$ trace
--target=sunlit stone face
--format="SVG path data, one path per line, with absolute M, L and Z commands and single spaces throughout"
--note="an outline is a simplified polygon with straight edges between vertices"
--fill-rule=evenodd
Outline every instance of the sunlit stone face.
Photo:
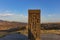
M 35 40 L 32 38 L 34 37 L 35 39 L 36 40 L 37 40 L 38 37 L 39 39 L 40 40 L 40 10 L 29 10 L 28 13 L 28 28 L 31 32 L 33 35 L 33 37 L 30 38 L 31 40 Z M 32 36 L 30 33 L 28 35 Z

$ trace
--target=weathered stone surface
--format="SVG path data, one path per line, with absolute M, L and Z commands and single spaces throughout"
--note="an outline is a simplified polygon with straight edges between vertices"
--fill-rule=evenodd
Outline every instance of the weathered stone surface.
M 29 29 L 28 34 L 28 38 L 31 40 L 38 40 L 39 39 L 40 40 L 40 10 L 28 10 L 28 31 Z

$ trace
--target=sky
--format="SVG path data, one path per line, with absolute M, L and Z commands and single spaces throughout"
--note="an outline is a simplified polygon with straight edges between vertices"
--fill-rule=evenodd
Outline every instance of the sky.
M 41 11 L 41 21 L 42 23 L 51 22 L 60 22 L 60 0 L 0 0 L 0 20 L 12 21 L 23 22 L 28 22 L 28 10 L 31 9 L 40 9 Z

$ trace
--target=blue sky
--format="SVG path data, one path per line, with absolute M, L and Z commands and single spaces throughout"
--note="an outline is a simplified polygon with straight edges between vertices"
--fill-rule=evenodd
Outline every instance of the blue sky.
M 60 0 L 0 0 L 0 20 L 14 21 L 23 22 L 27 22 L 28 20 L 28 9 L 40 9 L 41 11 L 41 22 L 60 22 Z

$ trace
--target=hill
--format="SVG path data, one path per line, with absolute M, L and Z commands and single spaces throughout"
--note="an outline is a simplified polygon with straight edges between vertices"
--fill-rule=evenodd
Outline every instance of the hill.
M 0 30 L 7 30 L 12 28 L 21 27 L 26 27 L 27 23 L 17 22 L 13 22 L 0 20 Z

